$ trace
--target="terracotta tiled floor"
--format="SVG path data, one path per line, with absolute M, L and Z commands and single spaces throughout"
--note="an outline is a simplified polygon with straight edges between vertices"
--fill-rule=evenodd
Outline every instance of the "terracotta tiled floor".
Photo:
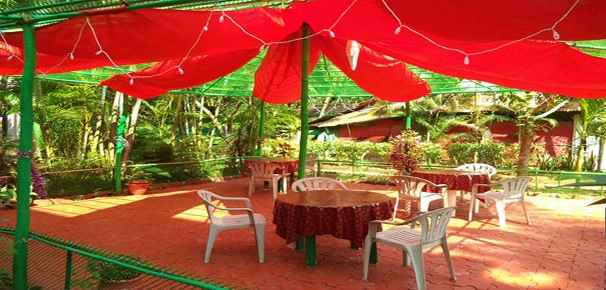
M 223 195 L 244 196 L 247 184 L 245 179 L 236 179 L 227 182 L 177 187 L 144 196 L 107 197 L 75 202 L 39 206 L 32 208 L 32 229 L 37 232 L 85 243 L 95 247 L 136 256 L 161 265 L 202 276 L 210 276 L 233 285 L 253 289 L 415 289 L 414 275 L 411 268 L 401 267 L 401 254 L 394 249 L 379 246 L 379 264 L 371 267 L 368 283 L 361 280 L 361 250 L 350 250 L 348 242 L 328 236 L 318 237 L 318 265 L 312 269 L 303 264 L 303 254 L 290 249 L 274 232 L 273 224 L 269 223 L 266 233 L 266 264 L 257 264 L 252 231 L 245 230 L 222 234 L 217 241 L 210 264 L 202 264 L 202 255 L 207 235 L 207 227 L 201 206 L 192 189 L 205 188 Z M 603 235 L 603 207 L 585 208 L 586 201 L 531 197 L 530 215 L 534 226 L 514 222 L 524 220 L 516 205 L 507 210 L 511 219 L 506 230 L 500 229 L 488 210 L 482 209 L 478 218 L 469 224 L 466 220 L 466 203 L 460 205 L 457 218 L 452 220 L 449 229 L 449 241 L 458 279 L 457 283 L 449 281 L 447 269 L 440 248 L 433 249 L 425 255 L 428 289 L 565 289 L 578 290 L 605 289 L 606 240 Z M 254 207 L 271 221 L 272 207 L 271 192 L 259 190 L 253 197 Z M 14 225 L 15 211 L 0 210 L 0 225 Z M 354 184 L 351 188 L 389 190 L 385 186 Z

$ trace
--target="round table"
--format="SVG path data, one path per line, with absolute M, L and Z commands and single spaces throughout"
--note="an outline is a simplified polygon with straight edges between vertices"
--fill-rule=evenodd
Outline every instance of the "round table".
M 357 248 L 361 247 L 368 232 L 369 221 L 390 219 L 393 213 L 394 199 L 379 193 L 368 191 L 334 190 L 323 190 L 320 191 L 295 192 L 280 196 L 275 201 L 273 213 L 273 222 L 276 226 L 276 233 L 288 243 L 296 242 L 305 239 L 306 260 L 308 265 L 315 265 L 315 236 L 329 234 L 339 238 L 349 240 L 352 247 Z
M 490 175 L 483 173 L 462 171 L 458 170 L 447 170 L 415 170 L 412 174 L 412 176 L 428 180 L 436 184 L 443 184 L 447 185 L 447 196 L 445 202 L 449 207 L 456 207 L 456 191 L 462 191 L 471 192 L 474 185 L 477 184 L 490 184 Z M 490 186 L 478 186 L 478 193 L 489 191 L 490 190 Z M 439 189 L 435 188 L 428 188 L 424 190 L 432 192 L 439 192 Z

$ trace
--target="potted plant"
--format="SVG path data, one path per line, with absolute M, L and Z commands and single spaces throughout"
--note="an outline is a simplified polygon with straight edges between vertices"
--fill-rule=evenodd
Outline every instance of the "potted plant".
M 87 269 L 90 274 L 90 276 L 87 282 L 97 283 L 99 289 L 110 289 L 115 287 L 117 289 L 129 289 L 128 284 L 129 284 L 141 277 L 141 273 L 115 264 L 91 258 L 87 263 Z M 126 256 L 119 256 L 117 257 L 123 260 L 137 261 L 139 260 Z M 96 288 L 91 285 L 87 285 L 91 288 Z
M 143 195 L 149 190 L 150 184 L 150 174 L 141 167 L 132 168 L 127 187 L 130 194 L 135 195 Z
M 402 175 L 410 175 L 417 167 L 423 156 L 423 152 L 417 143 L 418 135 L 415 131 L 408 129 L 401 132 L 403 133 L 391 139 L 392 147 L 390 155 L 390 160 L 394 168 Z

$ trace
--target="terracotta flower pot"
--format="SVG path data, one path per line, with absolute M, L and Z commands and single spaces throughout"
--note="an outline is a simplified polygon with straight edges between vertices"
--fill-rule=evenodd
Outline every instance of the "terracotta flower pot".
M 150 185 L 149 181 L 145 180 L 133 180 L 128 183 L 128 190 L 130 194 L 135 195 L 144 195 L 149 189 Z

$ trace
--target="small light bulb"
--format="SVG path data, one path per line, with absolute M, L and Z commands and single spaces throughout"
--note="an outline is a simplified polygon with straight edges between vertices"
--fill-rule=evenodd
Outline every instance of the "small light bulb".
M 14 58 L 14 54 L 13 56 L 12 54 L 8 56 L 7 59 L 9 61 L 10 61 Z
M 556 40 L 556 41 L 560 39 L 560 34 L 554 29 L 553 28 L 552 33 L 553 39 Z
M 98 50 L 96 53 L 96 55 L 101 55 L 103 52 L 103 50 Z
M 180 75 L 184 75 L 185 74 L 184 70 L 180 67 L 178 67 L 177 70 L 179 74 Z
M 395 29 L 394 33 L 395 35 L 399 35 L 401 31 L 401 28 L 403 27 L 399 26 Z
M 134 78 L 130 78 L 129 81 L 129 85 L 132 85 L 130 86 L 134 85 Z
M 467 54 L 464 58 L 464 63 L 465 65 L 469 65 L 470 63 L 469 55 L 468 57 Z
M 335 38 L 336 36 L 334 32 L 335 31 L 329 30 L 328 32 L 331 38 Z
M 203 31 L 206 32 L 207 32 L 209 28 L 208 27 L 206 24 L 203 28 Z
M 219 22 L 222 23 L 223 23 L 225 19 L 225 15 L 222 14 L 219 18 Z
M 74 60 L 75 57 L 73 52 L 68 54 L 70 55 L 68 56 L 70 60 Z

